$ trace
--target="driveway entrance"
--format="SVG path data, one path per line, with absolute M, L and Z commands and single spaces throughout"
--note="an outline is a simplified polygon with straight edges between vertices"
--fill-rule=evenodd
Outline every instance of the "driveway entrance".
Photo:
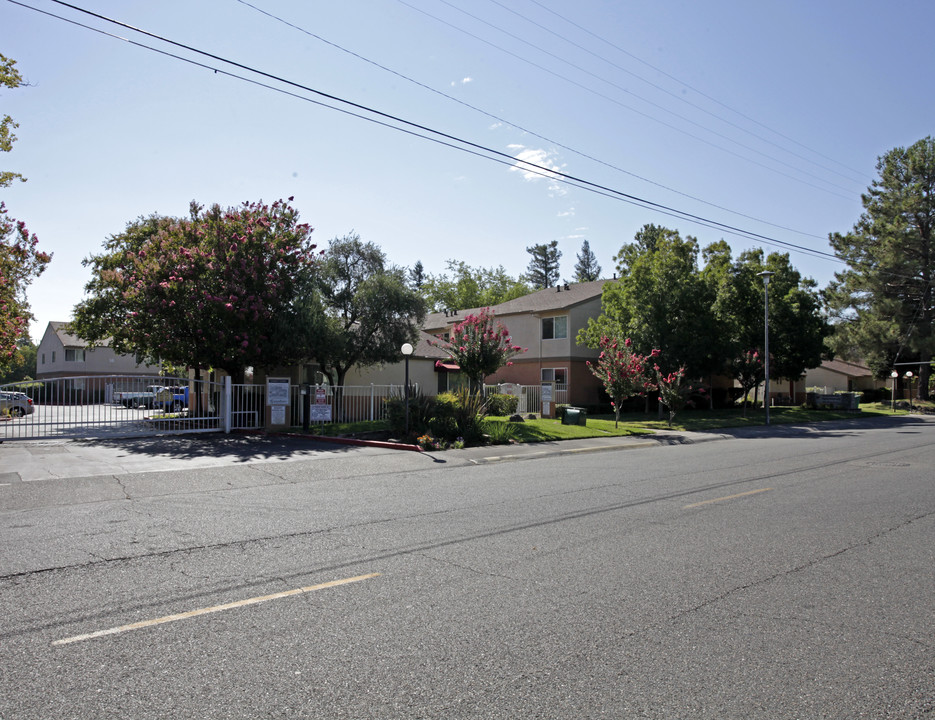
M 212 432 L 223 429 L 221 412 L 224 396 L 223 384 L 191 380 L 186 378 L 125 376 L 80 376 L 11 384 L 0 387 L 0 440 L 65 438 L 134 437 L 170 433 Z

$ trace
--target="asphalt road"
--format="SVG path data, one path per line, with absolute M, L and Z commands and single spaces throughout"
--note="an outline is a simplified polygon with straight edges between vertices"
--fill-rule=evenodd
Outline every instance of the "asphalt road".
M 935 706 L 935 423 L 921 417 L 890 421 L 831 424 L 801 429 L 775 427 L 698 443 L 571 446 L 422 454 L 324 446 L 294 459 L 288 450 L 245 452 L 243 462 L 0 484 L 0 718 L 934 718 Z

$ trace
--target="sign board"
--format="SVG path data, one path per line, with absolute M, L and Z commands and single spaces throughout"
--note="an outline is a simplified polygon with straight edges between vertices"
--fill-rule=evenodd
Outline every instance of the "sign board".
M 290 378 L 267 378 L 267 406 L 286 406 L 290 404 Z
M 317 403 L 310 406 L 310 411 L 309 420 L 313 422 L 330 422 L 332 418 L 331 405 L 327 404 L 321 404 Z
M 327 402 L 327 393 L 326 388 L 322 387 L 316 387 L 315 394 L 315 404 L 322 404 Z
M 286 425 L 286 405 L 275 405 L 271 407 L 270 416 L 270 421 L 271 425 Z
M 541 386 L 541 401 L 544 403 L 548 403 L 552 402 L 553 398 L 553 383 L 543 383 Z

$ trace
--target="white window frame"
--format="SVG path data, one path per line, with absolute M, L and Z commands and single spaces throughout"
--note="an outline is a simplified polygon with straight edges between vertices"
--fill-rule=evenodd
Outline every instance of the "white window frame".
M 567 339 L 568 333 L 568 315 L 562 315 L 560 316 L 554 316 L 541 319 L 541 336 L 543 340 L 562 339 Z M 559 336 L 556 326 L 560 323 L 557 321 L 563 321 L 562 334 Z M 551 328 L 551 335 L 546 337 L 546 329 L 547 323 Z
M 558 385 L 567 385 L 568 381 L 568 368 L 562 367 L 556 368 L 541 368 L 541 383 L 551 383 L 553 382 Z M 559 372 L 565 378 L 562 380 L 557 379 L 559 376 Z

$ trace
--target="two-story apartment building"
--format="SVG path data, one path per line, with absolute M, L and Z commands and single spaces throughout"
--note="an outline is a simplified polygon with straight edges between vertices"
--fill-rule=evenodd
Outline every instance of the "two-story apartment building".
M 587 361 L 596 359 L 600 352 L 576 344 L 576 337 L 579 330 L 587 325 L 588 319 L 600 315 L 602 290 L 606 280 L 584 283 L 566 284 L 541 290 L 491 307 L 495 316 L 509 331 L 515 344 L 528 350 L 513 358 L 511 366 L 502 368 L 495 374 L 485 379 L 488 384 L 513 383 L 520 385 L 536 385 L 553 382 L 568 387 L 567 402 L 574 405 L 590 405 L 599 402 L 601 385 L 586 365 Z M 482 308 L 454 309 L 428 315 L 423 326 L 426 333 L 445 338 L 453 326 L 470 314 L 477 314 Z
M 119 355 L 107 346 L 90 347 L 86 341 L 68 331 L 68 323 L 61 321 L 51 321 L 47 327 L 37 349 L 36 380 L 45 380 L 56 378 L 82 376 L 127 375 L 154 376 L 159 374 L 159 366 L 137 363 L 133 356 Z

